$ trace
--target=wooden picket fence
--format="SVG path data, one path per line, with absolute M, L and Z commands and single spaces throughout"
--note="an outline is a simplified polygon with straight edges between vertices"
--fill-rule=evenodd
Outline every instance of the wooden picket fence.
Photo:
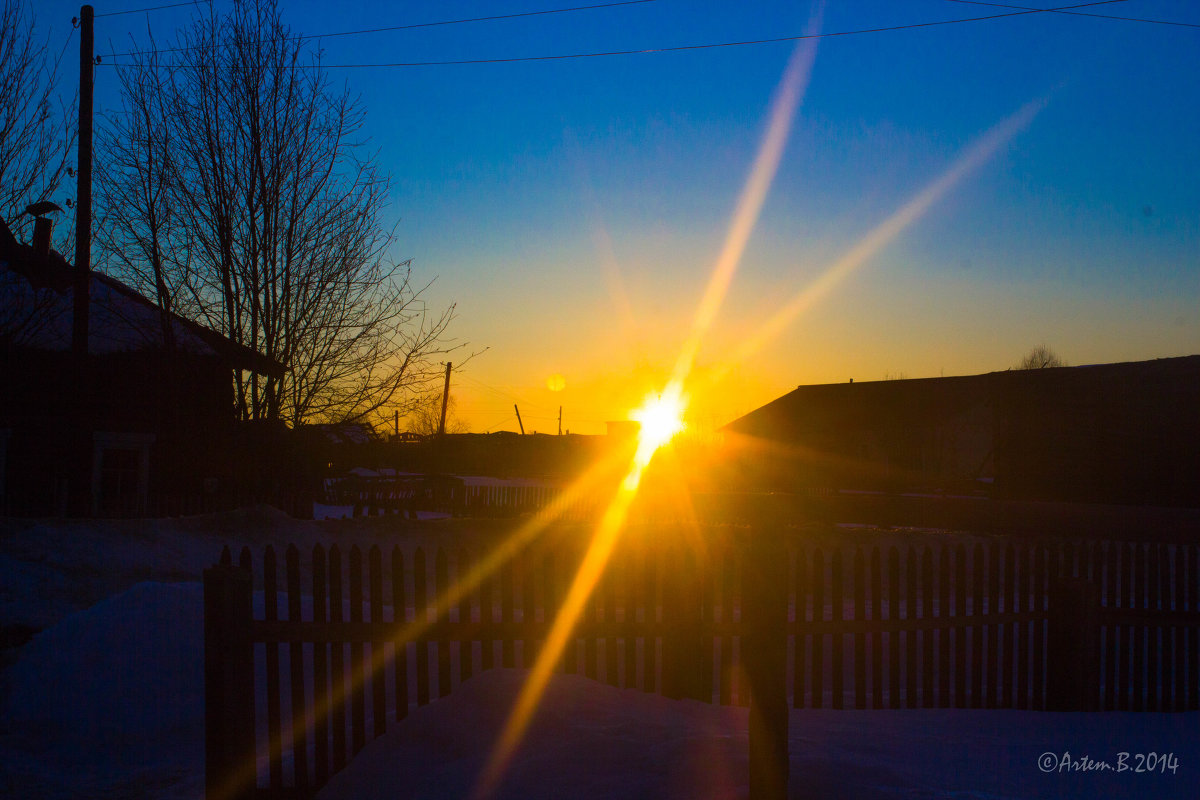
M 750 704 L 750 684 L 779 692 L 795 708 L 989 708 L 1176 711 L 1200 709 L 1200 543 L 978 536 L 858 533 L 832 528 L 771 529 L 722 526 L 634 525 L 626 531 L 556 667 L 623 688 L 725 704 Z M 258 560 L 245 548 L 234 565 L 230 551 L 205 574 L 207 777 L 211 797 L 310 797 L 368 743 L 415 708 L 446 696 L 474 674 L 496 667 L 529 667 L 538 654 L 590 536 L 587 526 L 563 525 L 549 531 L 475 585 L 468 579 L 487 554 L 451 544 L 408 551 L 317 546 L 303 557 L 293 545 L 280 558 L 269 546 Z

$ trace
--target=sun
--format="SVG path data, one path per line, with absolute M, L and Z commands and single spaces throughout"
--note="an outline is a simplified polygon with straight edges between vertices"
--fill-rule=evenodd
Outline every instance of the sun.
M 645 467 L 658 449 L 666 444 L 686 427 L 683 417 L 687 404 L 687 399 L 678 383 L 672 382 L 659 394 L 651 394 L 647 396 L 642 406 L 631 413 L 631 417 L 640 424 L 637 454 L 635 458 L 636 466 L 639 470 Z

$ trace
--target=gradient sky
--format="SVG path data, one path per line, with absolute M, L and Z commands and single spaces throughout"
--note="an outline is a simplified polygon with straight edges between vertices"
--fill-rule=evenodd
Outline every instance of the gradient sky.
M 1049 13 L 820 39 L 778 166 L 723 305 L 698 352 L 692 422 L 702 427 L 724 424 L 800 384 L 980 373 L 1009 367 L 1034 345 L 1045 342 L 1073 365 L 1200 353 L 1200 5 L 1186 0 L 1125 0 L 1084 12 L 1187 23 L 1192 27 Z M 362 96 L 371 144 L 393 181 L 389 223 L 397 223 L 396 258 L 411 258 L 434 306 L 458 303 L 453 334 L 479 354 L 453 379 L 458 414 L 476 431 L 517 430 L 512 404 L 519 403 L 527 431 L 555 432 L 559 405 L 570 431 L 596 434 L 665 383 L 684 345 L 768 124 L 771 102 L 796 43 L 512 63 L 336 68 L 330 76 Z M 880 28 L 1007 13 L 1005 8 L 945 0 L 715 1 L 656 0 L 621 7 L 322 39 L 330 65 L 494 59 L 682 46 Z M 352 3 L 284 0 L 283 11 L 296 33 L 325 33 L 570 7 L 562 1 Z M 1030 119 L 834 281 L 752 353 L 742 347 L 774 315 L 972 149 L 990 130 L 1024 109 Z M 191 12 L 185 8 L 97 18 L 97 53 L 123 52 L 151 26 L 161 45 Z M 37 0 L 37 15 L 55 50 L 62 46 L 79 4 Z M 97 110 L 115 107 L 116 76 L 108 65 L 97 69 Z M 96 3 L 96 14 L 163 4 L 169 0 Z M 73 85 L 78 41 L 70 40 L 63 82 Z M 546 383 L 556 374 L 566 386 L 556 393 Z

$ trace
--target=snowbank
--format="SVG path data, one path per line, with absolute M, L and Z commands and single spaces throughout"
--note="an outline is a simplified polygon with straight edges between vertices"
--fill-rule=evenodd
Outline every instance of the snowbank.
M 790 745 L 792 797 L 843 798 L 1193 798 L 1200 761 L 1200 714 L 1086 714 L 954 710 L 854 711 L 792 711 Z M 496 800 L 667 798 L 743 798 L 747 796 L 747 710 L 676 701 L 598 684 L 578 676 L 558 675 L 551 680 L 539 712 L 509 770 Z M 319 800 L 467 797 L 527 673 L 500 669 L 474 678 L 448 698 L 418 710 L 396 728 L 367 747 L 320 795 Z M 1174 752 L 1176 771 L 1137 774 L 1135 754 Z M 1057 766 L 1064 758 L 1110 762 L 1115 770 L 1074 771 Z M 1047 753 L 1056 757 L 1049 773 L 1038 765 Z M 1117 772 L 1121 752 L 1130 752 L 1127 771 Z
M 199 583 L 141 583 L 80 613 L 70 615 L 38 635 L 22 649 L 20 660 L 6 672 L 7 696 L 3 704 L 4 733 L 0 753 L 0 793 L 10 797 L 83 797 L 88 796 L 192 798 L 203 796 L 203 590 Z

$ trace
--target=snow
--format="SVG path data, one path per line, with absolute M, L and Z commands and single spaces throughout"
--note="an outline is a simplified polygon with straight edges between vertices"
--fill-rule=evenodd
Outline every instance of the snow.
M 830 798 L 1095 798 L 1193 797 L 1200 748 L 1196 714 L 1088 714 L 944 710 L 864 711 L 802 710 L 790 714 L 791 796 Z M 664 698 L 602 685 L 579 676 L 555 675 L 540 709 L 496 797 L 508 800 L 551 798 L 743 798 L 747 796 L 747 710 Z M 527 673 L 498 669 L 470 680 L 448 698 L 415 711 L 405 722 L 370 745 L 318 795 L 318 800 L 467 797 Z M 1041 771 L 1037 760 L 1045 753 L 1108 761 L 1116 767 L 1120 753 L 1174 752 L 1179 765 L 1175 773 Z
M 0 797 L 57 798 L 91 796 L 177 799 L 203 797 L 202 570 L 216 560 L 222 544 L 251 544 L 258 558 L 264 544 L 309 546 L 316 541 L 367 544 L 416 536 L 412 530 L 396 533 L 396 519 L 301 522 L 262 508 L 225 515 L 148 522 L 0 523 L 0 625 L 41 628 L 30 642 L 6 652 L 0 677 Z M 950 710 L 860 711 L 793 711 L 789 747 L 794 797 L 1125 798 L 1194 796 L 1200 753 L 1200 714 L 1076 714 Z M 613 688 L 576 676 L 557 674 L 499 790 L 502 798 L 741 798 L 747 795 L 747 712 Z M 450 697 L 419 709 L 369 746 L 319 795 L 324 800 L 356 798 L 452 798 L 466 795 L 485 761 L 526 674 L 515 670 L 493 670 L 460 685 Z M 1133 768 L 1138 754 L 1173 753 L 1175 771 L 1057 771 L 1063 757 L 1119 766 L 1122 751 Z M 1038 759 L 1049 752 L 1055 760 L 1053 772 L 1039 770 Z M 460 520 L 428 524 L 465 527 Z
M 132 289 L 108 276 L 93 272 L 90 277 L 89 348 L 92 353 L 129 352 L 162 347 L 161 312 L 155 305 Z M 51 288 L 34 288 L 25 277 L 9 267 L 7 263 L 0 262 L 0 291 L 5 319 L 15 322 L 36 314 L 37 323 L 19 326 L 16 344 L 45 350 L 64 351 L 70 349 L 74 288 L 68 285 L 60 293 Z M 171 320 L 175 347 L 191 353 L 210 355 L 216 353 L 211 346 L 177 320 Z

